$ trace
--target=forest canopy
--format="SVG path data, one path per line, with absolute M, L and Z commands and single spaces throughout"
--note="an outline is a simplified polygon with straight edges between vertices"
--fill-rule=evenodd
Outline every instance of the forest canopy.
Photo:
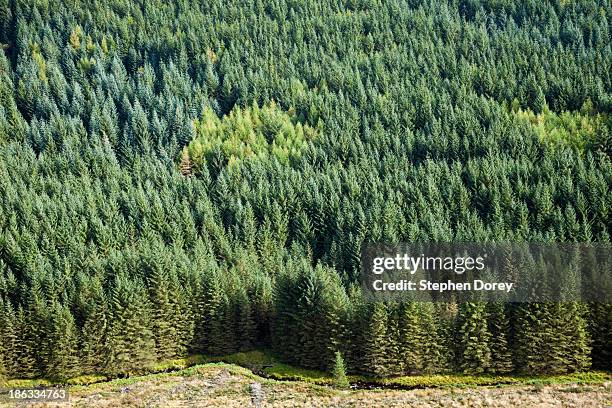
M 36 0 L 0 0 L 0 377 L 65 379 L 80 374 L 126 375 L 141 372 L 153 363 L 196 353 L 216 355 L 269 347 L 285 361 L 309 368 L 332 369 L 339 350 L 349 372 L 380 376 L 421 373 L 558 373 L 610 367 L 612 330 L 610 304 L 564 303 L 391 303 L 366 301 L 357 287 L 361 247 L 367 242 L 610 242 L 612 197 L 610 114 L 612 107 L 612 8 L 608 0 L 551 1 L 495 0 Z

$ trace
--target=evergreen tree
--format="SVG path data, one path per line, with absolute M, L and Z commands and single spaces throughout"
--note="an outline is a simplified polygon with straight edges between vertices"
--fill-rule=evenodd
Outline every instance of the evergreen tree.
M 559 372 L 567 371 L 571 372 L 588 370 L 591 366 L 591 340 L 587 328 L 587 322 L 585 318 L 587 310 L 585 305 L 577 302 L 565 302 L 556 304 L 558 311 L 561 316 L 560 325 L 561 338 L 565 341 L 563 350 L 565 366 L 560 368 Z
M 465 302 L 460 305 L 458 319 L 458 342 L 460 349 L 458 354 L 459 360 L 459 367 L 465 374 L 472 374 L 481 373 L 489 369 L 491 365 L 491 352 L 490 347 L 491 335 L 487 326 L 485 304 L 481 302 Z
M 605 368 L 612 357 L 612 344 L 608 341 L 612 336 L 612 308 L 612 304 L 596 303 L 591 303 L 589 317 L 589 332 L 592 338 L 592 359 L 594 368 Z
M 199 352 L 211 352 L 215 347 L 212 345 L 221 334 L 222 329 L 217 323 L 222 301 L 222 293 L 218 276 L 214 269 L 211 268 L 201 276 L 196 293 L 196 303 L 194 307 L 195 311 L 194 340 L 193 349 Z
M 545 372 L 549 362 L 543 358 L 544 349 L 549 346 L 545 342 L 545 334 L 551 330 L 547 327 L 549 318 L 545 304 L 538 303 L 530 303 L 528 304 L 520 304 L 517 308 L 515 314 L 514 336 L 515 358 L 516 360 L 515 365 L 520 371 L 534 373 L 540 373 Z
M 400 336 L 400 332 L 401 328 L 399 304 L 395 302 L 388 302 L 387 342 L 388 374 L 390 376 L 394 376 L 403 375 L 405 368 L 402 353 L 403 351 Z
M 97 373 L 101 372 L 105 369 L 109 355 L 108 345 L 109 315 L 107 303 L 102 299 L 93 301 L 82 327 L 81 366 L 84 373 Z
M 178 352 L 177 347 L 180 343 L 177 333 L 178 329 L 174 324 L 176 321 L 174 316 L 180 312 L 175 309 L 170 297 L 171 293 L 169 287 L 170 279 L 167 274 L 168 272 L 168 266 L 165 259 L 159 255 L 163 255 L 161 248 L 154 247 L 155 254 L 148 257 L 144 261 L 143 269 L 147 271 L 147 280 L 152 308 L 152 329 L 155 339 L 155 347 L 158 359 L 170 359 L 178 356 Z
M 417 303 L 413 302 L 403 302 L 400 307 L 399 314 L 399 326 L 400 330 L 399 335 L 399 342 L 404 371 L 407 374 L 413 374 L 422 372 L 425 365 L 425 360 L 431 356 L 425 356 L 426 343 L 426 334 L 422 322 L 422 311 Z
M 47 362 L 46 373 L 50 378 L 61 379 L 67 379 L 78 374 L 81 370 L 78 352 L 78 345 L 79 341 L 78 332 L 73 318 L 70 312 L 66 307 L 57 303 L 52 306 L 50 317 L 50 330 L 48 334 L 47 345 L 49 354 Z
M 117 275 L 111 296 L 111 310 L 112 322 L 109 333 L 109 344 L 110 354 L 107 369 L 114 374 L 132 374 L 140 372 L 147 368 L 155 360 L 156 354 L 154 337 L 150 327 L 151 320 L 149 311 L 150 306 L 142 285 L 130 280 L 126 276 Z
M 242 284 L 241 284 L 237 290 L 239 293 L 234 296 L 234 308 L 236 316 L 235 318 L 236 338 L 239 351 L 247 351 L 253 348 L 255 337 L 255 323 L 253 319 L 253 315 L 250 301 L 247 295 L 246 290 Z
M 333 275 L 328 269 L 317 266 L 313 268 L 302 262 L 294 273 L 285 276 L 281 287 L 287 287 L 277 298 L 275 311 L 274 334 L 278 341 L 275 345 L 285 358 L 307 367 L 327 369 L 341 338 L 345 316 L 346 296 L 337 276 Z M 322 356 L 328 356 L 327 362 L 323 361 Z
M 16 346 L 14 357 L 15 361 L 13 375 L 18 378 L 34 378 L 41 374 L 37 361 L 37 351 L 42 351 L 39 347 L 34 333 L 32 329 L 31 322 L 28 316 L 21 307 L 16 313 L 14 321 L 14 331 L 16 334 Z
M 385 303 L 379 302 L 374 302 L 369 305 L 369 314 L 367 323 L 365 341 L 368 343 L 363 346 L 364 354 L 364 366 L 367 374 L 381 377 L 385 376 L 389 373 L 390 363 L 388 355 L 389 339 L 387 332 L 387 321 L 388 317 Z
M 3 357 L 3 372 L 5 376 L 9 378 L 16 377 L 21 368 L 18 365 L 18 349 L 20 346 L 18 342 L 19 339 L 18 334 L 15 329 L 16 320 L 16 316 L 9 302 L 4 306 L 0 312 L 0 337 L 2 345 Z M 20 348 L 23 348 L 23 343 Z
M 346 369 L 344 361 L 340 352 L 336 350 L 334 364 L 333 366 L 332 375 L 334 379 L 334 385 L 339 388 L 348 388 L 350 384 L 349 383 L 346 374 Z
M 512 355 L 509 341 L 510 329 L 509 320 L 503 303 L 497 302 L 491 302 L 487 304 L 488 325 L 488 329 L 491 335 L 489 343 L 489 347 L 491 352 L 491 364 L 489 370 L 494 373 L 505 374 L 513 371 Z
M 4 304 L 0 296 L 0 380 L 4 380 L 8 375 L 8 368 L 7 370 L 8 360 L 7 345 L 9 345 L 9 341 L 6 337 L 10 328 L 7 327 L 9 322 L 5 315 Z

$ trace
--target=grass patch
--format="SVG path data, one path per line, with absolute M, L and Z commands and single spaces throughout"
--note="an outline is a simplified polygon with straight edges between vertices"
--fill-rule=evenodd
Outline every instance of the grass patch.
M 322 371 L 296 367 L 281 361 L 272 353 L 266 349 L 221 356 L 192 355 L 188 357 L 161 362 L 151 367 L 141 375 L 111 380 L 105 375 L 83 375 L 67 380 L 62 383 L 46 379 L 29 379 L 0 381 L 0 388 L 11 388 L 46 387 L 60 384 L 68 385 L 76 389 L 98 383 L 117 385 L 127 385 L 152 376 L 174 375 L 187 377 L 204 373 L 208 368 L 222 366 L 234 374 L 245 375 L 254 379 L 265 379 L 281 381 L 300 381 L 312 384 L 328 386 L 333 385 L 334 380 L 330 373 Z M 592 372 L 576 373 L 561 375 L 541 375 L 537 376 L 507 375 L 502 376 L 490 375 L 466 375 L 462 374 L 405 376 L 388 378 L 376 378 L 358 375 L 348 375 L 349 383 L 368 385 L 375 387 L 397 389 L 442 388 L 460 388 L 484 386 L 531 385 L 538 387 L 551 384 L 599 384 L 612 381 L 611 372 L 593 371 Z
M 444 388 L 449 387 L 458 388 L 484 386 L 525 385 L 532 385 L 567 384 L 571 383 L 584 384 L 588 384 L 603 383 L 612 379 L 611 373 L 601 372 L 586 372 L 561 375 L 543 375 L 537 376 L 515 375 L 505 375 L 501 376 L 491 375 L 466 375 L 460 374 L 438 375 L 426 375 L 406 376 L 383 379 L 369 378 L 365 378 L 365 381 L 389 387 L 416 388 Z
M 51 380 L 45 379 L 11 379 L 0 382 L 0 388 L 24 388 L 45 387 L 49 387 L 57 384 Z
M 278 361 L 274 355 L 268 351 L 253 350 L 255 351 L 241 352 L 223 356 L 211 356 L 205 357 L 206 362 L 225 362 L 230 364 L 234 364 L 254 370 L 261 369 L 268 365 L 276 364 Z
M 267 368 L 262 371 L 271 378 L 279 380 L 300 381 L 310 382 L 322 385 L 328 385 L 333 383 L 333 379 L 331 375 L 325 372 L 321 371 L 301 368 L 278 362 L 272 367 Z
M 110 379 L 106 376 L 97 374 L 90 375 L 84 375 L 72 378 L 65 382 L 69 385 L 87 385 L 107 381 Z
M 196 354 L 187 357 L 169 360 L 167 360 L 154 364 L 148 371 L 155 373 L 173 371 L 181 370 L 190 367 L 207 363 L 209 361 L 205 355 Z

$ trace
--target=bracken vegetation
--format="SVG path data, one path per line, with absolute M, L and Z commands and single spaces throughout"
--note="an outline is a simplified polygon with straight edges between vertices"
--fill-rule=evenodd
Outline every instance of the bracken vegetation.
M 612 106 L 611 6 L 608 0 L 568 1 L 464 0 L 211 0 L 92 0 L 0 0 L 0 349 L 0 377 L 65 379 L 79 374 L 130 375 L 165 360 L 197 353 L 219 355 L 270 347 L 285 361 L 305 368 L 331 371 L 339 350 L 349 372 L 379 377 L 425 373 L 567 373 L 595 367 L 610 369 L 611 305 L 572 303 L 479 304 L 366 302 L 358 288 L 360 253 L 363 242 L 609 242 L 612 172 L 609 117 Z

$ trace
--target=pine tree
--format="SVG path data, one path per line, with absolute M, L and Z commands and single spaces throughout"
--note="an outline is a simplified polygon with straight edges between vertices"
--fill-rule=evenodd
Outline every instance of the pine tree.
M 77 329 L 73 318 L 68 308 L 57 303 L 52 306 L 50 317 L 50 331 L 48 334 L 47 344 L 48 352 L 46 373 L 50 378 L 59 379 L 67 379 L 76 375 L 80 372 L 78 349 L 79 338 Z
M 388 350 L 389 340 L 387 332 L 387 322 L 388 318 L 386 305 L 381 302 L 373 302 L 369 307 L 369 316 L 365 339 L 368 343 L 363 346 L 364 354 L 364 361 L 367 374 L 382 377 L 388 375 L 389 371 Z
M 487 304 L 488 324 L 488 328 L 491 335 L 489 345 L 491 353 L 491 363 L 489 371 L 494 373 L 503 374 L 508 373 L 513 371 L 512 355 L 509 342 L 510 327 L 508 318 L 503 303 L 497 302 L 492 302 Z
M 404 372 L 406 374 L 414 374 L 422 372 L 425 364 L 425 348 L 426 334 L 423 329 L 421 321 L 422 313 L 416 302 L 404 302 L 400 305 L 399 316 L 399 341 Z
M 253 319 L 253 315 L 250 301 L 245 288 L 242 283 L 237 290 L 237 292 L 234 296 L 234 304 L 236 327 L 236 339 L 239 351 L 250 351 L 253 347 L 255 336 L 255 323 Z
M 115 283 L 111 295 L 111 311 L 112 321 L 109 333 L 109 345 L 110 353 L 107 369 L 114 374 L 131 374 L 141 372 L 154 362 L 156 355 L 154 337 L 150 327 L 151 317 L 149 312 L 151 308 L 143 284 L 136 281 L 130 281 L 127 277 L 119 275 L 115 278 Z
M 108 307 L 103 299 L 92 301 L 89 313 L 85 319 L 82 330 L 82 340 L 81 353 L 82 359 L 81 366 L 84 373 L 99 373 L 103 371 L 106 366 L 109 357 L 108 342 L 108 332 L 109 328 L 108 313 Z
M 350 385 L 347 378 L 345 365 L 344 360 L 340 351 L 336 351 L 335 358 L 333 366 L 332 375 L 334 379 L 334 385 L 338 388 L 348 388 Z
M 460 305 L 458 320 L 459 367 L 465 374 L 475 374 L 484 372 L 491 366 L 491 356 L 490 343 L 491 335 L 487 326 L 485 304 L 481 302 L 465 302 Z
M 612 304 L 604 303 L 591 303 L 589 306 L 589 330 L 592 340 L 592 362 L 594 368 L 605 368 L 612 359 L 612 345 L 608 339 L 612 338 Z
M 32 322 L 29 315 L 20 307 L 14 319 L 14 333 L 16 333 L 16 347 L 14 357 L 15 361 L 14 366 L 13 376 L 19 378 L 32 378 L 40 376 L 41 372 L 37 360 L 38 352 L 42 351 L 33 331 L 31 326 Z

